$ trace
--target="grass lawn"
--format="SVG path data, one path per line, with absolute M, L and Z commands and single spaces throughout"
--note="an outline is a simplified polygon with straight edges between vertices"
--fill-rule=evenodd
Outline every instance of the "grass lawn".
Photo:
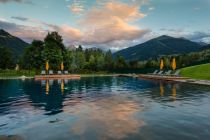
M 197 65 L 196 66 L 188 67 L 181 69 L 181 74 L 182 76 L 191 78 L 196 79 L 201 79 L 210 80 L 210 63 L 207 64 Z
M 24 70 L 17 71 L 13 70 L 0 70 L 0 77 L 4 78 L 7 77 L 19 77 L 25 75 L 23 76 L 32 77 L 36 74 L 35 73 L 34 71 Z

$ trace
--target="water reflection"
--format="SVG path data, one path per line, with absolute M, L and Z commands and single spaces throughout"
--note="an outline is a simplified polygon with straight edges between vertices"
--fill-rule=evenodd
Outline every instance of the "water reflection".
M 160 96 L 164 96 L 165 90 L 167 87 L 165 86 L 168 86 L 168 87 L 171 91 L 171 96 L 174 102 L 176 100 L 177 92 L 177 85 L 178 87 L 177 83 L 169 83 L 166 85 L 165 84 L 164 82 L 159 82 L 159 86 L 161 86 L 159 88 L 160 92 Z
M 65 112 L 69 112 L 77 117 L 77 121 L 76 121 L 72 124 L 71 125 L 70 133 L 72 133 L 75 135 L 83 136 L 88 133 L 92 130 L 97 126 L 97 138 L 100 139 L 121 139 L 127 137 L 128 135 L 138 133 L 140 128 L 145 125 L 145 122 L 137 118 L 135 118 L 136 113 L 142 111 L 144 107 L 140 107 L 138 103 L 127 98 L 123 96 L 111 96 L 113 97 L 109 97 L 102 99 L 95 100 L 94 102 L 84 102 L 81 104 L 76 108 L 72 108 L 64 107 Z
M 164 87 L 162 82 L 160 82 L 160 95 L 163 96 L 164 94 Z
M 172 97 L 175 102 L 176 98 L 176 92 L 177 94 L 176 90 L 177 92 L 176 88 L 176 84 L 173 84 L 172 87 Z
M 46 95 L 48 95 L 50 90 L 50 86 L 53 86 L 54 81 L 52 80 L 43 80 L 42 79 L 41 84 L 43 87 L 45 84 Z M 60 85 L 61 93 L 64 93 L 65 85 L 65 83 L 69 82 L 67 81 L 61 80 L 57 80 L 59 85 Z
M 209 132 L 210 124 L 208 120 L 210 115 L 208 111 L 210 107 L 210 87 L 179 83 L 155 81 L 148 81 L 139 79 L 127 78 L 103 77 L 93 77 L 89 78 L 83 78 L 80 80 L 43 81 L 23 80 L 0 80 L 0 134 L 7 136 L 12 135 L 31 136 L 35 139 L 38 133 L 40 139 L 50 138 L 55 139 L 59 136 L 65 139 L 154 139 L 160 140 L 165 139 L 194 139 L 199 137 L 201 139 L 208 139 L 210 136 Z
M 47 80 L 46 83 L 46 93 L 48 96 L 49 92 L 49 80 Z
M 0 136 L 0 140 L 24 140 L 24 138 L 20 137 L 22 136 L 14 135 L 8 136 L 2 135 L 4 136 Z
M 64 93 L 64 80 L 62 80 L 61 83 L 61 92 Z

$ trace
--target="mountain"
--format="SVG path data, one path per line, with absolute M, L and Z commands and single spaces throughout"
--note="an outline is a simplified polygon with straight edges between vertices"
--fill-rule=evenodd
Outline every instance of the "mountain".
M 204 42 L 196 42 L 202 46 L 204 46 L 209 45 Z
M 127 60 L 146 60 L 152 58 L 156 58 L 162 55 L 181 54 L 197 51 L 201 48 L 201 45 L 197 43 L 191 41 L 184 38 L 176 38 L 164 35 L 150 40 L 144 43 L 137 45 L 133 47 L 130 47 L 126 49 L 121 50 L 115 53 L 114 52 L 114 56 L 121 55 Z
M 200 49 L 203 50 L 210 50 L 210 44 L 204 46 Z
M 66 47 L 68 50 L 76 50 L 76 47 L 74 45 L 70 45 Z
M 0 30 L 0 46 L 8 47 L 11 51 L 15 57 L 16 58 L 20 56 L 24 51 L 24 50 L 28 45 L 29 47 L 29 44 L 18 38 L 9 34 L 9 33 L 1 29 Z

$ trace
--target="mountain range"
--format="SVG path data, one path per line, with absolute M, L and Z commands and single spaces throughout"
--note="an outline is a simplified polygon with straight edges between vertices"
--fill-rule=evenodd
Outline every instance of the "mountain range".
M 1 46 L 6 47 L 8 47 L 12 53 L 15 57 L 16 58 L 20 56 L 22 53 L 23 55 L 24 49 L 28 46 L 30 45 L 19 38 L 14 36 L 13 36 L 7 32 L 1 29 L 0 30 L 0 48 Z
M 114 52 L 114 56 L 120 55 L 124 57 L 127 60 L 146 60 L 152 58 L 157 58 L 164 55 L 181 54 L 183 54 L 198 51 L 202 48 L 202 45 L 199 43 L 193 42 L 184 38 L 176 38 L 164 35 L 150 40 L 144 43 L 131 47 L 121 50 L 115 53 Z
M 118 55 L 124 56 L 123 57 L 127 60 L 145 60 L 153 58 L 157 58 L 163 56 L 163 55 L 184 54 L 192 52 L 199 51 L 207 49 L 210 49 L 210 46 L 205 44 L 201 42 L 197 43 L 186 39 L 184 38 L 176 38 L 169 36 L 164 35 L 150 40 L 144 43 L 131 47 L 121 50 L 113 54 L 114 58 Z M 19 38 L 12 35 L 5 31 L 1 29 L 0 30 L 0 47 L 3 46 L 8 47 L 16 58 L 23 54 L 25 48 L 29 46 L 30 45 Z M 66 48 L 72 49 L 72 47 L 68 47 Z

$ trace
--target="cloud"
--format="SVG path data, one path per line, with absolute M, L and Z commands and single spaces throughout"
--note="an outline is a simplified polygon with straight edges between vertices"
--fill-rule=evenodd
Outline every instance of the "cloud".
M 82 33 L 78 30 L 69 26 L 64 24 L 64 25 L 59 26 L 51 24 L 46 23 L 38 20 L 20 17 L 15 17 L 14 19 L 20 20 L 26 22 L 24 21 L 36 23 L 40 26 L 37 27 L 20 25 L 6 21 L 4 21 L 0 19 L 0 28 L 4 29 L 9 32 L 13 35 L 21 38 L 25 41 L 30 42 L 35 39 L 38 40 L 43 40 L 47 33 L 51 31 L 57 31 L 63 36 L 64 40 L 64 42 L 69 44 L 74 43 L 79 41 L 82 35 Z
M 136 39 L 141 37 L 150 31 L 148 29 L 144 30 L 139 28 L 139 27 L 132 25 L 130 23 L 140 19 L 146 16 L 146 15 L 140 12 L 139 11 L 140 7 L 135 5 L 129 5 L 124 3 L 116 2 L 109 2 L 105 4 L 100 8 L 94 8 L 87 12 L 82 20 L 80 20 L 79 24 L 85 28 L 84 37 L 83 35 L 82 42 L 85 44 L 104 44 L 116 41 L 128 40 L 128 41 Z
M 210 43 L 208 42 L 210 37 L 210 33 L 205 32 L 195 31 L 195 32 L 187 34 L 186 37 L 187 38 L 194 41 L 203 41 L 207 43 Z
M 149 7 L 148 10 L 151 11 L 155 10 L 155 7 Z
M 25 0 L 0 0 L 0 3 L 8 3 L 13 2 L 20 3 L 31 4 L 35 4 L 33 2 Z
M 138 2 L 133 0 L 131 4 L 121 2 L 117 1 L 108 1 L 97 0 L 98 4 L 101 3 L 101 6 L 95 5 L 90 9 L 81 15 L 81 18 L 77 22 L 81 28 L 77 29 L 66 24 L 58 25 L 51 24 L 35 19 L 24 17 L 14 16 L 10 18 L 24 22 L 27 22 L 27 25 L 33 25 L 37 27 L 17 25 L 13 23 L 8 22 L 4 22 L 9 30 L 9 31 L 28 41 L 34 39 L 43 39 L 47 32 L 52 31 L 58 31 L 63 37 L 66 45 L 79 44 L 87 46 L 93 46 L 105 48 L 115 48 L 117 49 L 126 47 L 145 35 L 151 31 L 148 29 L 142 29 L 138 26 L 135 25 L 135 22 L 145 17 L 146 15 L 140 11 L 142 4 L 146 2 L 146 0 L 142 2 L 138 1 Z M 76 4 L 77 6 L 82 8 L 82 0 L 79 0 L 80 4 Z M 81 12 L 76 10 L 73 12 Z
M 188 39 L 192 41 L 198 42 L 202 41 L 201 42 L 209 43 L 210 33 L 203 31 L 188 31 L 182 28 L 175 29 L 171 29 L 161 28 L 160 30 L 161 32 L 159 33 L 164 34 L 176 37 L 183 37 Z
M 11 18 L 14 19 L 22 21 L 28 21 L 30 19 L 23 17 L 12 16 Z
M 22 3 L 24 1 L 20 0 L 0 0 L 1 3 L 5 3 L 12 2 Z
M 57 31 L 61 33 L 64 38 L 66 43 L 69 44 L 75 43 L 80 41 L 83 35 L 83 34 L 80 30 L 76 29 L 64 24 L 65 25 L 63 25 L 59 27 L 57 27 Z
M 31 42 L 32 40 L 37 39 L 41 40 L 46 36 L 47 32 L 47 30 L 44 30 L 44 29 L 40 27 L 36 27 L 20 25 L 6 21 L 0 20 L 0 28 L 5 30 L 9 32 L 9 33 L 13 35 L 21 38 L 25 41 L 27 42 Z
M 136 118 L 135 115 L 139 112 L 143 111 L 145 109 L 142 107 L 140 107 L 136 101 L 132 101 L 127 99 L 123 96 L 111 96 L 106 98 L 96 100 L 93 104 L 93 102 L 84 101 L 83 104 L 76 106 L 78 107 L 69 108 L 65 107 L 63 108 L 64 112 L 64 113 L 69 114 L 69 113 L 73 116 L 77 116 L 78 119 L 71 125 L 70 132 L 76 135 L 82 135 L 86 134 L 90 130 L 95 129 L 95 125 L 100 126 L 100 129 L 105 130 L 107 131 L 100 131 L 97 135 L 98 139 L 124 139 L 128 137 L 128 135 L 136 134 L 140 131 L 143 126 L 147 125 L 144 121 L 139 118 Z M 79 102 L 81 101 L 77 99 L 73 99 L 72 102 Z
M 84 10 L 84 3 L 86 3 L 82 0 L 75 0 L 72 4 L 68 6 L 71 12 L 75 14 L 79 14 L 83 12 Z
M 200 7 L 194 7 L 193 10 L 197 11 L 201 9 Z
M 74 5 L 70 5 L 69 7 L 72 13 L 77 14 L 81 13 L 84 9 L 83 10 L 83 6 Z

